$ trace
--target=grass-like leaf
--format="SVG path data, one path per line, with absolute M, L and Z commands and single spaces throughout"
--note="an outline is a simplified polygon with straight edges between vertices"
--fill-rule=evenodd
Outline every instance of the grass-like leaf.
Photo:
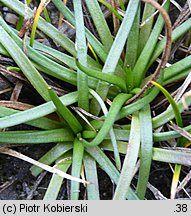
M 29 59 L 31 59 L 33 64 L 38 69 L 52 76 L 56 77 L 60 79 L 68 82 L 72 84 L 76 84 L 77 82 L 76 73 L 73 71 L 61 65 L 42 55 L 38 52 L 33 49 L 29 46 L 27 46 L 27 50 Z M 20 48 L 23 48 L 23 42 L 11 28 L 6 24 L 4 20 L 0 17 L 0 24 L 6 31 L 14 40 Z M 62 70 L 62 74 L 61 72 Z
M 134 20 L 134 22 L 130 32 L 129 35 L 126 47 L 126 53 L 124 61 L 124 68 L 128 67 L 132 69 L 134 68 L 137 59 L 138 53 L 139 35 L 140 17 L 140 7 L 139 10 L 138 9 L 137 14 Z M 131 80 L 129 76 L 131 75 L 127 74 L 127 80 Z
M 175 115 L 176 122 L 178 126 L 183 127 L 183 123 L 180 111 L 176 103 L 173 98 L 167 90 L 162 87 L 162 86 L 155 82 L 152 82 L 152 84 L 153 84 L 159 88 L 163 93 L 168 100 L 171 105 Z M 175 169 L 172 181 L 171 192 L 171 198 L 174 199 L 176 193 L 176 189 L 178 184 L 178 182 L 180 175 L 181 169 L 181 165 L 176 164 Z M 177 146 L 178 146 L 182 147 L 184 145 L 184 141 L 183 138 L 179 138 L 177 142 Z
M 33 144 L 47 143 L 62 142 L 72 141 L 74 140 L 74 136 L 72 132 L 68 129 L 67 128 L 65 129 L 59 129 L 42 131 L 38 131 L 32 130 L 34 131 L 16 131 L 0 132 L 0 143 L 4 143 L 21 144 L 26 144 L 24 143 Z
M 117 76 L 110 73 L 103 73 L 103 72 L 99 70 L 91 69 L 87 67 L 84 66 L 77 61 L 76 62 L 77 67 L 89 76 L 93 77 L 98 79 L 109 83 L 117 86 L 123 90 L 125 93 L 127 90 L 125 81 L 121 78 Z
M 127 10 L 120 27 L 113 44 L 110 50 L 102 70 L 103 73 L 110 73 L 115 71 L 117 65 L 124 47 L 125 43 L 127 39 L 135 18 L 139 5 L 140 2 L 137 0 L 130 0 Z M 101 82 L 99 82 L 96 90 L 98 94 L 102 97 L 103 100 L 105 100 L 108 92 L 109 88 L 108 84 Z M 94 100 L 93 101 L 91 107 L 94 107 L 93 112 L 94 116 L 95 115 L 99 114 L 100 108 L 98 103 Z
M 174 42 L 176 41 L 187 32 L 191 29 L 191 18 L 190 18 L 184 22 L 179 26 L 173 30 L 172 37 L 172 41 Z M 165 46 L 166 42 L 166 38 L 163 38 L 157 45 L 151 59 L 150 58 L 149 66 L 154 62 L 155 62 L 158 57 L 162 52 Z
M 110 4 L 103 0 L 98 0 L 98 1 L 108 8 L 118 19 L 122 21 L 123 19 L 121 16 Z
M 57 113 L 58 111 L 59 113 L 67 122 L 75 134 L 76 134 L 82 130 L 82 126 L 81 125 L 74 115 L 72 113 L 62 102 L 54 91 L 50 87 L 49 90 L 50 97 L 57 109 Z
M 53 102 L 48 102 L 46 103 L 41 105 L 22 112 L 20 112 L 4 117 L 0 119 L 0 126 L 1 130 L 3 128 L 9 127 L 23 123 L 45 116 L 56 111 L 56 107 L 54 106 Z M 77 92 L 72 92 L 74 93 L 71 93 L 61 97 L 60 99 L 65 106 L 71 105 L 77 101 Z
M 42 18 L 40 16 L 38 23 L 38 28 L 45 33 L 45 34 L 53 39 L 70 53 L 74 56 L 76 56 L 75 46 L 73 42 L 67 37 L 63 34 L 60 33 L 54 26 L 47 22 Z M 1 2 L 8 7 L 12 9 L 20 15 L 24 17 L 25 15 L 25 6 L 22 2 L 15 0 L 6 1 L 8 0 L 2 0 Z M 33 11 L 29 8 L 27 8 L 28 13 L 31 17 L 33 13 Z
M 183 127 L 183 124 L 181 114 L 179 108 L 173 98 L 168 91 L 159 84 L 153 81 L 150 82 L 162 91 L 162 92 L 168 100 L 171 105 L 174 112 L 175 117 L 177 125 L 181 127 Z
M 153 88 L 146 96 L 137 101 L 133 103 L 123 107 L 120 112 L 117 119 L 119 119 L 124 118 L 124 117 L 133 113 L 140 110 L 141 109 L 146 105 L 150 103 L 150 102 L 154 100 L 154 98 L 158 95 L 159 91 L 157 88 Z
M 72 162 L 72 175 L 76 177 L 78 176 L 79 177 L 81 173 L 83 157 L 84 152 L 84 148 L 79 140 L 76 138 L 74 141 L 73 153 Z M 79 199 L 79 195 L 80 191 L 79 189 L 80 185 L 77 183 L 73 181 L 72 183 L 71 181 L 70 198 L 72 200 L 77 200 Z
M 115 192 L 113 199 L 116 200 L 125 200 L 127 196 L 129 188 L 130 188 L 130 184 L 132 180 L 136 163 L 138 156 L 140 144 L 140 122 L 139 118 L 138 113 L 134 113 L 132 117 L 132 121 L 130 135 L 128 147 L 127 151 L 122 168 L 121 174 Z
M 97 168 L 95 160 L 88 154 L 86 152 L 84 155 L 83 163 L 84 161 L 85 173 L 86 177 L 88 182 L 91 182 L 91 184 L 89 184 L 85 187 L 87 187 L 87 192 L 88 200 L 99 200 L 100 198 L 99 188 L 98 179 Z
M 166 85 L 182 78 L 186 77 L 184 70 L 185 72 L 186 70 L 187 75 L 190 71 L 191 67 L 191 56 L 188 56 L 183 59 L 164 69 L 164 78 L 163 85 Z
M 166 141 L 178 138 L 182 135 L 179 132 L 175 131 L 168 131 L 166 132 L 162 132 L 156 133 L 158 132 L 153 133 L 153 138 L 154 142 Z M 129 139 L 130 128 L 126 129 L 125 130 L 125 126 L 123 126 L 123 129 L 114 129 L 114 133 L 115 133 L 116 140 L 124 141 L 128 141 Z M 95 138 L 96 134 L 94 131 L 86 130 L 84 130 L 82 134 L 83 134 L 83 138 L 88 139 Z M 189 124 L 189 126 L 182 128 L 184 130 L 188 132 L 191 132 L 191 127 Z M 105 138 L 105 140 L 110 140 L 110 136 L 108 134 Z
M 164 25 L 164 21 L 162 16 L 160 15 L 158 18 L 156 23 L 148 40 L 145 46 L 139 57 L 133 70 L 133 73 L 134 87 L 139 87 L 145 74 L 146 70 L 146 68 L 150 60 L 152 54 L 154 50 L 158 40 L 158 38 L 162 30 Z M 170 3 L 170 2 L 171 1 L 167 0 L 165 5 L 164 6 L 165 9 L 168 10 Z
M 151 4 L 146 3 L 144 7 L 144 9 L 142 19 L 141 21 L 142 23 L 140 30 L 139 45 L 139 49 L 138 56 L 141 53 L 149 38 L 150 34 L 152 31 L 153 24 L 154 18 L 153 16 L 152 18 L 153 13 L 155 12 L 155 8 L 150 5 Z
M 48 91 L 46 90 L 48 87 L 47 83 L 44 80 L 40 74 L 35 68 L 24 53 L 18 46 L 5 30 L 0 26 L 0 41 L 1 43 L 9 53 L 14 60 L 28 79 L 30 82 L 39 93 L 45 100 L 49 100 L 50 99 L 48 93 Z
M 128 98 L 129 100 L 129 96 L 130 95 L 121 93 L 115 98 L 111 106 L 104 123 L 102 127 L 95 138 L 90 142 L 88 142 L 83 139 L 80 140 L 85 144 L 83 145 L 90 146 L 94 146 L 98 145 L 103 141 L 105 136 L 109 133 L 109 131 L 113 125 L 116 119 L 116 117 L 118 113 L 125 101 L 127 101 Z
M 51 21 L 47 8 L 44 8 L 44 16 L 46 21 L 50 23 L 51 23 Z
M 120 8 L 125 11 L 125 5 L 123 0 L 119 0 Z
M 91 0 L 93 1 L 86 0 L 86 4 L 90 13 L 94 23 L 99 35 L 102 42 L 106 50 L 107 50 L 108 52 L 111 47 L 113 42 L 113 38 L 109 28 L 101 10 L 97 0 Z
M 99 147 L 93 147 L 91 148 L 86 148 L 86 150 L 96 161 L 99 165 L 108 175 L 113 181 L 116 185 L 118 183 L 120 174 L 118 170 L 115 167 L 110 160 L 105 154 Z M 127 198 L 130 200 L 139 200 L 139 199 L 135 193 L 130 187 L 128 191 Z
M 46 1 L 40 1 L 40 3 L 38 7 L 35 15 L 33 24 L 31 34 L 30 42 L 30 46 L 33 46 L 35 38 L 37 26 L 38 25 L 38 21 L 42 12 L 44 9 L 45 5 L 49 2 L 51 1 L 48 0 Z
M 139 114 L 140 122 L 141 143 L 140 152 L 140 165 L 138 182 L 137 187 L 137 191 L 136 189 L 137 194 L 140 199 L 144 199 L 147 186 L 148 182 L 151 164 L 152 158 L 153 135 L 152 130 L 152 123 L 150 107 L 148 106 L 147 105 L 144 109 L 140 110 Z
M 43 200 L 48 201 L 52 200 L 56 200 L 59 192 L 62 185 L 63 179 L 65 179 L 61 177 L 56 174 L 53 174 L 47 189 L 44 198 L 43 196 Z M 67 154 L 62 157 L 60 157 L 56 163 L 55 168 L 56 168 L 64 172 L 68 172 L 67 171 L 71 165 L 72 161 L 71 160 L 71 153 L 69 154 L 67 156 Z
M 74 143 L 70 142 L 67 142 L 69 143 L 60 143 L 55 146 L 51 149 L 43 156 L 39 159 L 39 162 L 49 165 L 53 163 L 55 161 L 62 155 L 63 155 L 67 152 L 72 149 L 72 144 Z M 39 175 L 42 171 L 42 169 L 36 166 L 32 166 L 31 169 L 32 174 L 35 176 Z
M 26 122 L 26 124 L 30 125 L 37 128 L 44 129 L 55 129 L 63 127 L 63 123 L 50 119 L 46 117 L 42 117 L 37 119 L 36 119 L 32 121 Z M 1 118 L 4 117 L 12 115 L 17 113 L 21 113 L 21 111 L 19 111 L 12 109 L 0 106 L 0 116 Z
M 76 0 L 75 2 L 74 0 L 74 9 L 76 21 L 76 40 L 77 58 L 78 58 L 80 63 L 84 65 L 87 65 L 87 47 L 86 40 L 84 23 L 83 16 L 82 8 L 82 4 L 80 0 Z M 88 78 L 78 67 L 77 74 L 77 78 L 78 98 L 78 106 L 82 108 L 87 111 L 89 111 L 89 96 L 88 87 Z
M 190 166 L 191 164 L 191 152 L 184 148 L 176 149 L 169 149 L 153 148 L 153 151 L 152 160 L 162 162 L 168 163 L 179 164 L 187 166 Z M 118 148 L 120 153 L 125 154 L 126 154 L 128 146 L 128 142 L 118 141 Z M 100 146 L 100 148 L 101 148 L 108 151 L 113 151 L 113 147 L 112 146 L 111 141 L 107 140 L 108 141 L 104 141 Z
M 107 56 L 107 53 L 104 47 L 90 31 L 86 28 L 86 34 L 88 41 L 96 53 L 100 58 L 103 62 L 104 62 Z M 61 0 L 51 0 L 58 9 L 70 23 L 74 26 L 76 25 L 75 20 L 74 14 L 71 12 Z
M 117 145 L 115 133 L 113 129 L 113 128 L 112 126 L 109 132 L 110 138 L 113 146 L 114 154 L 116 165 L 116 166 L 118 169 L 119 171 L 121 168 L 121 162 L 119 153 Z M 89 92 L 96 98 L 99 103 L 101 107 L 105 117 L 107 118 L 108 112 L 107 108 L 100 96 L 94 91 L 92 90 Z
M 76 23 L 76 42 L 77 56 L 80 62 L 85 65 L 87 64 L 87 49 L 85 31 L 83 15 L 82 8 L 82 3 L 80 0 L 76 0 L 75 2 L 74 0 L 74 8 Z M 78 74 L 77 78 L 78 96 L 78 106 L 82 108 L 87 111 L 89 111 L 89 102 L 88 81 L 88 77 L 78 68 L 77 72 Z M 72 169 L 72 175 L 80 177 L 82 166 L 84 151 L 84 146 L 80 143 L 78 139 L 75 139 L 74 142 L 73 150 Z M 80 185 L 79 183 L 73 181 L 72 183 L 71 181 L 70 198 L 73 200 L 77 200 L 79 199 L 80 189 L 79 191 Z
M 175 117 L 175 113 L 171 111 L 174 109 L 171 107 L 169 107 L 169 109 L 163 112 L 157 116 L 153 118 L 153 128 L 157 128 L 173 119 Z M 188 92 L 184 95 L 185 101 L 185 103 L 189 106 L 191 103 L 190 91 Z M 184 111 L 184 107 L 181 100 L 177 103 L 178 109 L 180 113 Z

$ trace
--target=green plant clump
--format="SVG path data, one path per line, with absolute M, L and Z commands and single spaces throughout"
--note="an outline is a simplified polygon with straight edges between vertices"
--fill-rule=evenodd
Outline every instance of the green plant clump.
M 113 200 L 134 200 L 145 199 L 152 161 L 191 166 L 191 155 L 190 151 L 184 151 L 185 147 L 181 144 L 182 151 L 178 151 L 174 148 L 160 148 L 157 142 L 167 142 L 173 140 L 179 142 L 183 135 L 175 130 L 166 131 L 164 125 L 177 118 L 182 123 L 181 114 L 185 108 L 185 103 L 188 107 L 191 103 L 190 91 L 186 93 L 183 98 L 164 111 L 158 112 L 153 116 L 153 109 L 151 103 L 157 101 L 160 90 L 156 85 L 165 87 L 186 78 L 191 70 L 191 60 L 189 54 L 167 67 L 171 52 L 172 44 L 187 35 L 191 28 L 191 17 L 173 29 L 168 14 L 168 10 L 172 5 L 170 0 L 165 0 L 162 6 L 154 0 L 129 0 L 127 4 L 123 1 L 117 1 L 120 9 L 124 11 L 123 17 L 116 9 L 104 1 L 92 0 L 84 0 L 97 34 L 92 33 L 85 25 L 82 1 L 78 0 L 73 1 L 74 12 L 70 10 L 62 0 L 52 0 L 52 3 L 75 30 L 75 43 L 51 24 L 51 19 L 45 20 L 40 14 L 46 8 L 47 15 L 48 11 L 46 7 L 50 1 L 41 1 L 36 16 L 30 6 L 30 0 L 27 5 L 17 0 L 0 0 L 1 4 L 11 9 L 20 17 L 19 22 L 23 22 L 26 17 L 26 10 L 28 18 L 34 16 L 34 22 L 31 26 L 32 30 L 32 36 L 21 38 L 16 29 L 7 24 L 4 19 L 0 16 L 0 54 L 12 58 L 19 72 L 23 74 L 30 84 L 38 93 L 44 102 L 37 106 L 21 111 L 1 105 L 0 108 L 0 144 L 15 144 L 19 145 L 28 144 L 36 144 L 57 143 L 39 161 L 44 164 L 53 166 L 66 173 L 71 166 L 71 175 L 86 180 L 84 188 L 87 193 L 87 200 L 99 200 L 101 196 L 98 179 L 98 166 L 102 169 L 116 186 L 113 196 Z M 64 178 L 54 172 L 43 200 L 50 200 L 57 199 Z M 54 89 L 50 87 L 43 75 L 59 79 L 63 86 L 73 86 L 62 96 L 58 97 Z M 36 28 L 66 51 L 62 52 L 38 42 L 34 37 L 36 33 Z M 108 21 L 100 8 L 103 3 L 119 22 L 117 33 L 114 37 Z M 78 200 L 81 194 L 79 181 L 71 181 L 70 194 L 70 199 Z M 36 128 L 31 130 L 11 130 L 11 126 L 15 126 L 25 124 Z M 35 177 L 44 170 L 34 164 L 30 170 Z M 132 182 L 138 166 L 137 184 L 132 187 Z M 176 122 L 184 131 L 191 132 L 191 126 L 184 127 Z M 56 112 L 57 117 L 53 120 L 48 115 Z M 152 14 L 158 9 L 159 13 L 153 18 Z M 160 41 L 159 35 L 166 33 Z M 107 150 L 114 157 L 108 157 Z M 155 129 L 163 127 L 160 131 Z M 73 107 L 76 112 L 71 111 Z

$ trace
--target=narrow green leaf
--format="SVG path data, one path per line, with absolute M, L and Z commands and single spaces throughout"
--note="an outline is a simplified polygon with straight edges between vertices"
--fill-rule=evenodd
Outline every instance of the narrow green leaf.
M 16 28 L 19 32 L 21 29 L 24 21 L 24 17 L 23 16 L 19 16 L 19 18 L 17 22 Z
M 107 173 L 111 180 L 117 184 L 119 179 L 120 174 L 118 170 L 115 167 L 110 160 L 105 154 L 99 147 L 91 147 L 87 148 L 86 149 L 86 150 L 97 162 L 103 170 Z M 139 200 L 139 199 L 135 193 L 131 188 L 129 188 L 127 198 L 130 200 Z
M 83 160 L 85 169 L 85 173 L 87 181 L 91 183 L 87 185 L 87 192 L 88 200 L 98 200 L 100 199 L 99 188 L 98 180 L 97 169 L 96 163 L 95 161 L 89 154 L 85 153 L 84 156 Z
M 44 80 L 40 74 L 35 68 L 27 57 L 24 53 L 18 46 L 4 29 L 0 25 L 0 41 L 1 43 L 9 53 L 14 60 L 25 75 L 33 86 L 44 99 L 48 101 L 49 99 L 48 91 L 46 90 L 48 87 L 47 83 Z
M 172 113 L 173 109 L 172 107 L 169 107 L 169 109 L 163 112 L 157 116 L 153 118 L 152 123 L 153 121 L 153 128 L 157 128 L 173 119 L 175 116 L 174 112 L 173 111 Z M 190 92 L 187 92 L 187 97 L 186 94 L 184 98 L 186 103 L 189 106 L 191 103 L 191 97 L 189 96 L 190 94 Z M 177 104 L 178 108 L 180 113 L 184 111 L 184 107 L 181 100 Z
M 123 19 L 121 16 L 110 4 L 103 0 L 98 0 L 98 1 L 108 8 L 121 22 Z
M 44 201 L 47 201 L 56 200 L 58 196 L 64 178 L 61 178 L 63 177 L 56 175 L 58 174 L 53 174 L 47 189 L 44 197 L 43 198 Z M 64 172 L 68 172 L 67 171 L 71 165 L 71 154 L 65 154 L 63 157 L 59 158 L 59 159 L 54 167 Z
M 118 114 L 116 118 L 116 120 L 122 119 L 123 118 L 129 115 L 130 115 L 135 112 L 140 110 L 141 109 L 146 105 L 147 105 L 153 100 L 154 100 L 159 92 L 159 89 L 155 87 L 146 95 L 146 96 L 133 103 L 123 107 Z M 101 116 L 102 121 L 94 120 L 90 122 L 93 127 L 98 130 L 102 127 L 104 118 L 102 117 Z M 131 98 L 133 96 L 129 94 L 129 98 Z M 185 100 L 188 101 L 188 99 Z M 88 128 L 87 126 L 86 129 Z
M 166 131 L 168 132 L 153 133 L 153 138 L 154 142 L 166 141 L 178 138 L 182 135 L 175 131 Z M 115 133 L 116 140 L 121 141 L 127 141 L 129 140 L 129 136 L 130 130 L 128 129 L 114 129 L 114 133 Z M 96 137 L 96 133 L 94 131 L 84 130 L 83 133 L 83 138 L 86 139 L 92 139 Z M 188 132 L 191 132 L 191 125 L 188 126 L 183 128 L 182 129 Z M 108 135 L 107 135 L 104 140 L 110 140 L 110 136 Z
M 103 62 L 105 62 L 108 55 L 108 54 L 107 50 L 106 50 L 101 42 L 86 28 L 86 36 L 88 40 L 89 43 L 95 52 L 99 57 L 102 61 Z M 74 15 L 66 6 L 61 0 L 52 0 L 52 1 L 58 9 L 70 23 L 74 26 L 75 26 L 75 20 Z M 120 66 L 119 63 L 116 69 L 116 74 L 122 77 L 124 77 L 124 71 L 121 66 L 123 64 L 121 60 L 119 60 Z M 88 60 L 93 60 L 90 58 L 88 58 Z M 95 65 L 95 60 L 94 63 Z
M 178 132 L 174 131 L 167 131 L 169 132 L 165 132 L 155 133 L 153 135 L 154 141 L 157 142 L 163 141 L 170 140 L 177 138 L 179 138 L 181 136 Z M 185 130 L 189 132 L 191 132 L 191 125 L 188 126 L 183 128 Z
M 86 4 L 91 15 L 91 19 L 92 18 L 101 40 L 106 50 L 107 50 L 108 52 L 111 47 L 113 42 L 113 38 L 112 36 L 109 28 L 102 12 L 99 5 L 97 0 L 86 0 Z
M 120 8 L 125 11 L 126 8 L 125 7 L 123 0 L 119 0 Z
M 171 66 L 164 69 L 164 85 L 169 84 L 169 81 L 167 80 L 176 79 L 177 75 L 185 74 L 183 72 L 186 70 L 190 71 L 191 69 L 191 55 L 188 56 L 177 62 L 171 65 Z M 181 77 L 184 78 L 184 77 L 185 76 Z
M 76 42 L 77 56 L 79 60 L 82 64 L 87 65 L 87 49 L 85 33 L 84 21 L 82 7 L 82 2 L 79 0 L 73 1 L 76 24 Z M 88 82 L 88 78 L 86 74 L 84 74 L 78 67 L 77 74 L 78 72 L 77 76 L 78 98 L 78 106 L 82 108 L 87 111 L 89 111 L 89 101 Z M 72 175 L 81 177 L 80 176 L 82 168 L 82 164 L 84 152 L 84 146 L 77 140 L 79 139 L 75 139 L 74 142 L 73 152 L 72 167 Z M 79 191 L 80 186 L 81 185 L 74 181 L 71 182 L 70 196 L 71 200 L 77 200 L 79 199 L 80 189 Z M 76 131 L 76 133 L 78 132 L 80 131 Z
M 54 106 L 53 102 L 48 102 L 46 103 L 33 108 L 20 112 L 1 118 L 0 119 L 0 129 L 9 127 L 23 123 L 45 116 L 52 113 L 56 111 L 56 107 Z M 72 92 L 74 93 L 70 93 L 61 97 L 60 98 L 63 104 L 66 106 L 70 105 L 76 102 L 77 102 L 77 92 Z
M 34 64 L 36 68 L 50 75 L 60 79 L 68 82 L 72 84 L 76 84 L 76 73 L 73 71 L 61 65 L 42 55 L 38 52 L 33 49 L 29 46 L 27 46 L 28 57 L 32 60 L 33 66 Z M 23 48 L 23 42 L 18 36 L 5 22 L 1 16 L 0 18 L 0 24 L 12 38 L 17 44 L 22 50 Z
M 173 30 L 172 37 L 172 41 L 174 42 L 176 41 L 187 32 L 191 29 L 191 18 L 190 18 L 184 22 L 179 26 Z M 160 54 L 161 54 L 164 49 L 166 42 L 166 38 L 163 38 L 157 45 L 151 59 L 150 60 L 149 65 L 147 66 L 151 66 L 156 60 Z
M 109 135 L 113 146 L 114 154 L 116 165 L 116 166 L 118 169 L 119 171 L 121 168 L 121 162 L 119 152 L 117 147 L 117 143 L 115 135 L 113 128 L 112 126 L 109 132 Z M 105 117 L 107 118 L 108 112 L 107 108 L 100 96 L 94 91 L 92 90 L 89 92 L 96 98 L 99 103 L 101 107 Z
M 46 21 L 50 23 L 51 23 L 51 21 L 47 8 L 45 8 L 44 11 L 44 16 Z
M 129 35 L 127 42 L 126 49 L 126 53 L 124 62 L 124 66 L 125 68 L 128 67 L 132 69 L 134 68 L 137 59 L 138 51 L 139 35 L 140 17 L 140 7 L 139 10 L 138 10 L 133 24 L 130 32 Z M 128 78 L 128 73 L 127 75 L 127 80 Z
M 171 150 L 157 148 L 153 148 L 153 160 L 168 163 L 179 164 L 187 166 L 190 166 L 191 164 L 191 153 L 189 151 L 185 151 Z M 184 148 L 181 150 L 185 150 Z
M 22 144 L 38 144 L 43 143 L 43 144 L 47 143 L 60 142 L 72 141 L 74 140 L 74 136 L 72 132 L 68 129 L 53 129 L 55 130 L 37 131 L 12 131 L 0 132 L 0 143 Z
M 110 73 L 103 73 L 103 72 L 99 70 L 91 69 L 82 65 L 83 64 L 79 64 L 81 63 L 77 61 L 76 62 L 77 67 L 89 76 L 96 78 L 96 79 L 104 81 L 117 86 L 123 90 L 125 93 L 126 91 L 127 90 L 125 81 L 121 78 L 117 76 Z
M 144 106 L 148 104 L 155 99 L 159 92 L 160 91 L 156 88 L 154 88 L 147 94 L 149 95 L 147 95 L 133 103 L 125 106 L 122 108 L 117 118 L 117 120 L 118 120 L 127 116 L 143 108 Z
M 186 78 L 189 74 L 191 70 L 191 67 L 182 71 L 177 71 L 177 75 L 176 73 L 175 76 L 173 76 L 168 79 L 164 80 L 163 85 L 165 86 L 169 84 L 174 83 L 178 81 L 180 81 Z
M 153 148 L 153 151 L 152 160 L 161 162 L 166 163 L 180 164 L 183 165 L 187 166 L 191 166 L 191 153 L 187 148 L 185 151 L 185 148 L 175 149 L 169 149 Z M 113 151 L 113 147 L 112 146 L 111 141 L 107 140 L 108 141 L 104 141 L 100 146 L 100 148 L 106 151 Z M 118 148 L 120 153 L 125 154 L 126 154 L 128 144 L 127 142 L 119 141 L 118 142 Z
M 55 129 L 60 128 L 64 126 L 63 123 L 50 119 L 46 117 L 42 117 L 28 122 L 25 123 L 27 124 L 37 128 L 44 129 Z M 23 111 L 19 111 L 12 109 L 4 107 L 1 107 L 0 105 L 0 118 L 12 115 L 17 113 L 21 113 Z
M 56 145 L 51 149 L 43 156 L 39 159 L 39 162 L 49 165 L 53 163 L 55 161 L 62 155 L 63 155 L 67 152 L 72 149 L 73 145 L 73 142 L 68 142 L 64 143 L 60 143 Z M 39 175 L 42 171 L 42 169 L 36 166 L 32 166 L 31 169 L 31 173 L 35 176 Z
M 104 65 L 102 72 L 105 73 L 110 73 L 115 71 L 117 65 L 124 47 L 125 43 L 127 39 L 132 26 L 139 6 L 140 1 L 138 0 L 130 0 L 124 17 L 122 22 L 115 39 L 113 44 L 110 50 Z M 109 87 L 107 83 L 99 81 L 96 91 L 101 96 L 103 100 L 105 100 L 108 93 Z M 92 110 L 94 115 L 98 115 L 100 110 L 99 104 L 98 104 L 96 100 L 93 100 L 91 104 Z
M 80 0 L 76 0 L 75 2 L 74 0 L 74 10 L 76 22 L 76 40 L 77 58 L 78 58 L 80 63 L 84 65 L 87 65 L 87 47 L 86 43 L 85 30 L 83 14 L 82 7 L 82 3 Z M 78 67 L 77 74 L 77 78 L 78 98 L 78 106 L 82 108 L 87 111 L 89 111 L 89 101 L 88 82 L 88 78 L 86 74 L 84 74 Z
M 103 62 L 104 62 L 107 56 L 107 53 L 104 47 L 92 33 L 86 28 L 86 35 L 89 42 L 94 50 Z M 70 23 L 74 26 L 75 26 L 75 20 L 74 15 L 64 3 L 60 0 L 51 0 L 58 9 Z
M 158 19 L 146 44 L 142 52 L 139 57 L 133 70 L 134 87 L 140 87 L 140 85 L 145 75 L 147 66 L 149 64 L 152 53 L 153 53 L 158 40 L 158 38 L 162 30 L 164 25 L 164 21 L 162 16 L 160 15 Z M 164 9 L 168 10 L 170 4 L 170 0 L 167 0 L 167 1 L 164 6 Z
M 152 123 L 150 107 L 148 104 L 144 109 L 140 110 L 139 114 L 140 122 L 141 141 L 140 156 L 140 164 L 139 175 L 138 179 L 137 190 L 136 189 L 137 194 L 140 199 L 144 199 L 149 177 L 151 164 L 152 160 L 152 152 L 153 140 Z
M 57 109 L 57 110 L 62 117 L 64 118 L 71 128 L 75 134 L 76 134 L 82 130 L 82 126 L 81 125 L 74 115 L 72 113 L 62 102 L 56 94 L 50 87 L 49 90 L 50 97 Z
M 171 105 L 175 115 L 176 122 L 178 126 L 183 127 L 183 123 L 180 111 L 178 106 L 173 98 L 167 90 L 157 83 L 156 82 L 152 82 L 152 84 L 153 84 L 159 88 L 168 100 Z M 178 184 L 179 179 L 181 170 L 181 165 L 177 164 L 175 166 L 175 170 L 173 176 L 171 188 L 171 198 L 174 199 L 176 193 L 176 189 Z M 177 146 L 181 146 L 180 147 L 184 146 L 184 140 L 182 136 L 181 138 L 179 138 L 177 142 Z
M 143 26 L 141 26 L 140 30 L 139 47 L 139 54 L 141 53 L 143 49 L 149 38 L 150 34 L 151 33 L 154 19 L 154 17 L 150 17 L 154 14 L 155 10 L 155 8 L 149 4 L 147 2 L 144 7 L 144 10 L 142 18 L 142 22 Z
M 84 151 L 84 148 L 77 138 L 74 141 L 73 153 L 72 160 L 72 174 L 70 175 L 77 177 L 77 176 L 80 177 L 81 172 L 82 168 L 82 164 Z M 72 181 L 71 184 L 70 195 L 70 199 L 73 200 L 78 200 L 79 198 L 80 186 L 81 185 L 74 181 Z
M 177 105 L 177 104 L 173 98 L 168 91 L 159 84 L 153 81 L 150 82 L 162 91 L 162 92 L 168 100 L 171 105 L 174 112 L 175 117 L 177 125 L 180 127 L 183 127 L 183 123 L 180 111 L 178 106 Z
M 38 24 L 38 28 L 42 31 L 48 36 L 53 39 L 53 40 L 59 44 L 64 48 L 70 53 L 74 56 L 76 56 L 75 46 L 73 42 L 66 36 L 64 34 L 60 33 L 58 29 L 49 23 L 44 20 L 44 19 L 40 17 Z M 16 12 L 20 15 L 24 17 L 25 15 L 25 6 L 22 2 L 15 0 L 8 0 L 10 1 L 5 0 L 1 0 L 2 3 Z M 28 6 L 27 10 L 30 16 L 32 16 L 33 12 Z
M 117 185 L 113 199 L 116 200 L 125 200 L 127 196 L 129 188 L 130 188 L 130 184 L 132 180 L 138 156 L 140 144 L 140 122 L 139 118 L 138 113 L 134 113 L 132 117 L 132 120 L 130 134 L 129 143 L 126 155 L 124 161 L 121 173 L 118 184 Z
M 31 32 L 30 41 L 30 46 L 33 46 L 35 38 L 37 27 L 39 19 L 44 7 L 44 5 L 46 1 L 40 1 L 40 3 L 37 9 L 34 19 Z
M 121 93 L 115 98 L 110 108 L 104 123 L 97 135 L 91 142 L 88 142 L 82 139 L 81 138 L 81 142 L 85 145 L 90 146 L 94 146 L 98 145 L 103 141 L 105 137 L 109 132 L 109 131 L 113 125 L 116 119 L 116 117 L 121 108 L 127 99 L 129 99 L 129 96 L 131 95 Z

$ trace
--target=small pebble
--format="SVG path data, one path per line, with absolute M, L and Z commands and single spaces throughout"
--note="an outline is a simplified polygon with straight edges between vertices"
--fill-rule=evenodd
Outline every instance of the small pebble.
M 7 7 L 3 7 L 3 11 L 5 12 L 9 11 L 9 8 Z
M 14 25 L 17 23 L 18 19 L 18 18 L 15 14 L 9 13 L 8 12 L 5 16 L 5 18 L 6 22 L 7 22 Z

